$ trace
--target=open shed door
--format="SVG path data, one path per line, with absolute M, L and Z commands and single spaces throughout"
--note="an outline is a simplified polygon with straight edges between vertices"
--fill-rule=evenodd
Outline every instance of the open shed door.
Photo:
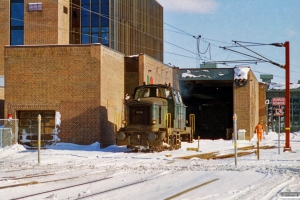
M 188 77 L 184 77 L 185 73 L 181 74 L 181 79 L 179 84 L 184 104 L 187 106 L 187 116 L 190 114 L 195 114 L 195 130 L 194 139 L 197 139 L 198 135 L 202 139 L 231 139 L 232 135 L 232 130 L 233 124 L 232 120 L 233 112 L 233 73 L 228 68 L 224 73 L 223 69 L 210 69 L 206 71 L 206 76 L 202 75 L 205 74 L 202 70 L 196 69 L 198 73 L 193 73 L 193 69 L 188 72 L 194 76 Z M 220 78 L 221 73 L 228 76 Z M 210 74 L 207 76 L 208 72 L 209 70 Z

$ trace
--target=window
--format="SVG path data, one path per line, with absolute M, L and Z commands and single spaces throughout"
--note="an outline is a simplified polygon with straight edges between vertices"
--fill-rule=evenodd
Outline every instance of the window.
M 109 28 L 108 30 L 109 24 L 109 1 L 107 0 L 81 0 L 81 1 L 80 5 L 82 9 L 81 10 L 81 44 L 92 43 L 100 43 L 106 46 L 109 46 Z M 74 19 L 74 14 L 73 17 Z
M 82 0 L 82 8 L 81 25 L 81 42 L 82 44 L 86 44 L 90 43 L 90 11 L 89 13 L 90 7 L 90 2 L 86 0 Z
M 91 15 L 92 27 L 99 27 L 99 4 L 92 4 L 92 13 Z
M 160 105 L 159 108 L 159 124 L 162 124 L 162 109 Z
M 83 34 L 82 35 L 82 44 L 86 44 L 90 43 L 89 39 L 90 39 L 89 35 Z
M 75 11 L 72 12 L 72 17 L 75 19 L 77 19 L 77 12 Z
M 106 45 L 104 46 L 109 46 L 109 1 L 107 0 L 101 0 L 101 44 Z
M 82 26 L 89 26 L 90 24 L 90 12 L 88 11 L 89 9 L 89 5 L 84 5 L 83 7 L 82 14 L 82 18 L 81 20 Z
M 18 112 L 19 124 L 19 135 L 25 135 L 26 138 L 20 137 L 20 139 L 25 140 L 22 142 L 29 142 L 29 145 L 32 145 L 32 142 L 36 141 L 38 138 L 38 116 L 41 115 L 41 139 L 44 144 L 49 143 L 47 142 L 51 143 L 53 130 L 55 129 L 55 111 L 20 111 Z
M 11 6 L 11 26 L 24 26 L 24 4 L 22 3 L 12 3 Z
M 176 91 L 174 91 L 174 97 L 176 101 L 176 103 L 180 103 L 179 98 Z
M 13 45 L 23 45 L 24 43 L 24 0 L 11 0 L 10 9 L 10 44 Z
M 36 11 L 42 11 L 42 3 L 40 2 L 36 3 L 28 3 L 28 10 L 29 12 Z
M 92 33 L 92 43 L 99 43 L 99 34 L 97 33 Z
M 109 31 L 108 27 L 101 27 L 101 32 L 104 33 L 108 33 Z
M 108 45 L 109 42 L 108 37 L 108 33 L 102 33 L 101 36 L 101 44 L 106 45 Z
M 64 6 L 63 7 L 63 13 L 68 14 L 68 8 Z
M 11 45 L 23 45 L 24 37 L 24 31 L 23 29 L 17 30 L 19 29 L 11 29 Z
M 101 7 L 101 14 L 106 15 L 108 16 L 109 12 L 109 9 L 108 4 L 102 4 Z
M 108 46 L 109 42 L 109 38 L 108 27 L 101 27 L 101 44 Z
M 108 17 L 101 17 L 101 26 L 104 27 L 108 27 L 109 23 Z

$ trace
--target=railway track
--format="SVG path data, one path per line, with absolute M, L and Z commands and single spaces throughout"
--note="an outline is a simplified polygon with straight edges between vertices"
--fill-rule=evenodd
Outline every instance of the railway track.
M 96 180 L 83 183 L 79 184 L 72 185 L 70 186 L 64 187 L 57 189 L 56 189 L 45 191 L 38 193 L 33 194 L 20 197 L 16 198 L 11 199 L 13 200 L 15 200 L 22 199 L 32 197 L 44 194 L 52 192 L 55 192 L 61 190 L 68 189 L 74 187 L 80 186 L 93 183 L 103 181 L 111 178 L 113 177 L 106 177 L 108 178 L 104 178 Z
M 75 184 L 64 187 L 63 187 L 56 189 L 49 190 L 33 194 L 27 195 L 22 196 L 13 198 L 12 200 L 16 200 L 30 198 L 35 198 L 41 195 L 49 193 L 57 192 L 61 190 L 65 190 L 77 187 L 79 186 L 88 185 L 106 180 L 111 179 L 117 176 L 121 176 L 123 174 L 117 174 L 109 177 L 102 178 L 82 183 Z M 134 181 L 130 183 L 124 185 L 111 188 L 91 194 L 89 194 L 75 198 L 73 199 L 83 199 L 92 197 L 120 189 L 132 186 L 132 185 L 136 185 L 150 180 L 156 178 L 157 178 L 165 175 L 169 173 L 159 173 L 142 180 Z M 54 180 L 41 182 L 36 181 L 28 182 L 27 185 L 32 184 L 39 184 L 52 182 L 57 181 L 64 181 L 68 179 L 65 179 L 56 179 L 58 180 Z M 14 185 L 15 187 L 20 186 L 24 186 L 27 184 L 25 183 L 21 184 L 16 184 Z M 68 178 L 70 179 L 75 178 L 79 178 L 77 177 L 71 177 L 73 178 Z
M 63 181 L 80 178 L 94 175 L 96 174 L 105 173 L 105 171 L 96 171 L 96 172 L 84 174 L 85 175 L 74 176 L 65 178 L 49 180 L 42 181 L 38 181 L 34 180 L 32 181 L 15 184 L 10 185 L 0 186 L 0 190 L 3 189 L 29 185 L 36 184 L 41 184 L 54 182 Z M 1 177 L 5 179 L 0 180 L 0 181 L 17 180 L 27 179 L 34 178 L 38 178 L 46 176 L 56 175 L 59 173 L 46 173 L 44 174 L 32 174 L 23 176 L 13 177 Z
M 192 155 L 179 157 L 179 159 L 189 159 L 193 158 L 208 159 L 220 159 L 231 158 L 235 157 L 235 153 L 233 153 L 222 155 L 218 155 L 218 151 L 213 151 L 215 152 L 211 152 L 205 153 Z M 253 145 L 251 146 L 241 147 L 236 150 L 238 150 L 237 155 L 239 157 L 244 156 L 255 153 L 256 149 L 257 148 Z M 275 148 L 275 146 L 260 146 L 260 149 L 271 149 Z M 251 151 L 252 150 L 254 151 Z
M 21 176 L 15 176 L 1 177 L 0 181 L 14 180 L 23 179 L 33 178 L 35 177 L 48 176 L 56 174 L 57 173 L 46 173 L 44 174 L 32 174 Z M 1 186 L 0 188 L 1 190 Z
M 112 188 L 98 192 L 88 195 L 82 196 L 83 197 L 79 197 L 75 200 L 79 199 L 83 199 L 91 197 L 95 197 L 95 196 L 99 195 L 113 191 L 114 191 L 124 188 L 139 184 L 149 181 L 155 178 L 161 177 L 167 174 L 170 174 L 168 173 L 159 173 L 157 174 L 156 174 L 148 178 L 142 180 L 136 181 L 120 186 Z
M 167 198 L 166 199 L 166 200 L 170 200 L 174 198 L 178 197 L 191 191 L 206 185 L 218 180 L 220 179 L 216 178 L 201 184 L 194 187 L 192 187 L 177 194 L 171 196 Z

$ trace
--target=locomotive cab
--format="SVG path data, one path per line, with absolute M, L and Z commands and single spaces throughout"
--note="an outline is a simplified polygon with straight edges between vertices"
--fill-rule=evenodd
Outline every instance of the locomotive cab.
M 124 115 L 123 126 L 116 134 L 116 145 L 121 146 L 126 145 L 128 148 L 136 150 L 151 150 L 160 151 L 167 147 L 176 149 L 181 147 L 181 140 L 186 140 L 191 142 L 193 137 L 192 129 L 190 127 L 186 127 L 186 107 L 182 101 L 179 91 L 170 86 L 164 85 L 156 85 L 148 85 L 140 86 L 136 88 L 132 99 L 126 100 L 124 104 Z

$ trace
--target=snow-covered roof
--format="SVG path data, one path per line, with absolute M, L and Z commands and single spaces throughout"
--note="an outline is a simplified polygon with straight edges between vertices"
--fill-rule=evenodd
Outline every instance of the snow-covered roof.
M 268 86 L 268 90 L 285 90 L 285 83 L 269 83 L 267 84 Z M 296 83 L 290 83 L 290 89 L 296 89 L 300 88 L 300 84 Z
M 239 79 L 243 79 L 247 80 L 248 78 L 248 72 L 250 71 L 250 67 L 235 67 L 234 70 L 234 80 Z

